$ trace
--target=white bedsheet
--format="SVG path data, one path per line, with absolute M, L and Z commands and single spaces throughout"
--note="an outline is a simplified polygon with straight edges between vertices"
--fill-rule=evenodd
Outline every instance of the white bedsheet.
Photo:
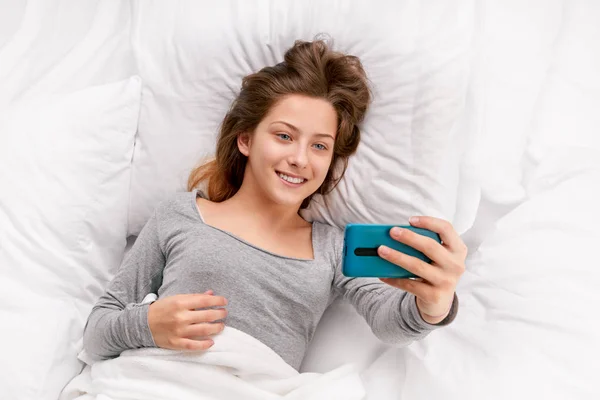
M 268 400 L 272 399 L 307 400 L 315 399 L 332 400 L 337 399 L 344 400 L 363 399 L 365 395 L 362 382 L 354 365 L 347 364 L 325 374 L 313 373 L 299 373 L 268 347 L 256 339 L 234 328 L 226 327 L 224 331 L 214 337 L 215 343 L 208 351 L 178 351 L 155 348 L 128 350 L 116 358 L 92 363 L 66 387 L 59 400 L 128 400 L 132 399 L 161 400 L 243 399 L 248 400 Z

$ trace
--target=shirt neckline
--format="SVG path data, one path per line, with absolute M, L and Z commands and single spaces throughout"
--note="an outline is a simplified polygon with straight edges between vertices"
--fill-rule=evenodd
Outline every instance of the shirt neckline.
M 193 189 L 191 199 L 195 217 L 199 219 L 201 223 L 210 228 L 227 235 L 232 238 L 245 245 L 267 254 L 279 258 L 307 262 L 313 262 L 317 260 L 316 241 L 316 225 L 315 221 L 311 222 L 311 241 L 313 253 L 313 259 L 292 257 L 274 253 L 251 243 L 232 233 L 206 223 L 196 202 L 196 198 L 199 196 L 206 199 L 203 192 L 198 189 Z

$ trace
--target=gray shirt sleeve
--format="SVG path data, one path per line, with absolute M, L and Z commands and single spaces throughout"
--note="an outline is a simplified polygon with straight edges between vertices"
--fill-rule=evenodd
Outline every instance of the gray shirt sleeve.
M 157 293 L 162 281 L 162 275 L 165 264 L 165 257 L 161 247 L 157 225 L 156 211 L 144 227 L 134 244 L 125 257 L 119 270 L 93 308 L 84 329 L 83 344 L 84 349 L 90 354 L 101 359 L 111 358 L 117 356 L 124 350 L 144 347 L 156 347 L 148 323 L 147 317 L 149 304 L 140 304 L 148 293 Z
M 341 258 L 342 250 L 336 252 L 340 255 L 334 274 L 333 288 L 337 295 L 342 297 L 349 301 L 370 326 L 374 334 L 385 343 L 403 346 L 407 345 L 416 340 L 422 339 L 438 327 L 447 325 L 455 319 L 458 309 L 458 298 L 455 296 L 448 316 L 438 324 L 430 324 L 423 320 L 417 307 L 415 295 L 390 286 L 375 278 L 354 278 L 343 276 Z

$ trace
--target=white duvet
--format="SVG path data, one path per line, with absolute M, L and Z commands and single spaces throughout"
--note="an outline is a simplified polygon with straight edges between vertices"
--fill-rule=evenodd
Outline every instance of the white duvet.
M 231 327 L 226 327 L 224 331 L 214 337 L 215 343 L 208 351 L 181 351 L 153 348 L 127 350 L 117 358 L 93 362 L 86 366 L 83 372 L 70 382 L 61 395 L 60 400 L 128 400 L 132 399 L 159 400 L 244 399 L 249 400 L 291 399 L 300 400 L 323 399 L 331 400 L 336 399 L 344 400 L 363 399 L 365 395 L 363 385 L 355 366 L 347 364 L 326 373 L 299 373 L 271 349 L 253 337 Z

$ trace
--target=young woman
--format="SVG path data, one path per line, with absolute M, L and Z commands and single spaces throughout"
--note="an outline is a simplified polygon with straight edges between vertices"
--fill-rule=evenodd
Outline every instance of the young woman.
M 192 171 L 189 181 L 189 192 L 179 193 L 157 207 L 124 260 L 119 271 L 91 312 L 84 332 L 84 349 L 100 358 L 116 357 L 126 349 L 154 346 L 171 349 L 205 350 L 213 344 L 211 337 L 223 330 L 225 324 L 251 335 L 270 347 L 292 366 L 298 370 L 322 314 L 336 296 L 343 296 L 351 302 L 381 340 L 396 344 L 407 344 L 452 321 L 459 307 L 454 288 L 464 270 L 466 246 L 448 222 L 430 217 L 420 217 L 411 224 L 439 232 L 443 245 L 409 231 L 392 229 L 391 236 L 425 253 L 434 263 L 428 264 L 388 248 L 379 248 L 380 256 L 417 274 L 422 280 L 359 278 L 347 278 L 341 272 L 343 232 L 325 224 L 305 221 L 299 214 L 300 209 L 308 206 L 314 193 L 326 194 L 337 184 L 360 140 L 358 124 L 362 121 L 370 101 L 370 93 L 361 63 L 357 58 L 332 51 L 324 41 L 296 43 L 285 55 L 285 61 L 244 78 L 240 94 L 223 120 L 214 160 Z M 158 299 L 149 305 L 140 303 L 148 293 L 158 293 Z

